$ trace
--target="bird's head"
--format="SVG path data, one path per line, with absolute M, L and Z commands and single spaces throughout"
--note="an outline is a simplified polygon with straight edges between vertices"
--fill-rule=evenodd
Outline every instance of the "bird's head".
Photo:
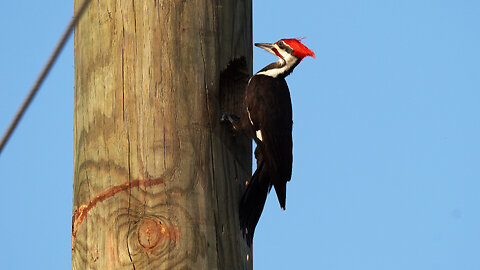
M 304 58 L 308 56 L 315 58 L 314 52 L 301 43 L 300 39 L 296 39 L 290 38 L 292 39 L 282 39 L 274 43 L 255 43 L 255 46 L 264 49 L 269 52 L 286 61 L 292 56 L 296 58 L 301 61 Z
M 279 58 L 278 62 L 270 64 L 258 72 L 257 74 L 275 77 L 279 76 L 284 77 L 288 76 L 293 70 L 302 60 L 304 58 L 308 56 L 315 58 L 314 52 L 301 43 L 300 39 L 282 39 L 274 43 L 255 43 L 255 46 L 264 49 L 269 52 L 275 55 Z

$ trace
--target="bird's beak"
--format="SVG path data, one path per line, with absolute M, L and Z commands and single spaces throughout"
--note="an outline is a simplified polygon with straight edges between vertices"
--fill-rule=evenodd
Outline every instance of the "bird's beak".
M 274 47 L 274 44 L 268 43 L 255 43 L 254 45 L 257 47 L 261 48 L 275 55 L 277 54 L 273 51 Z

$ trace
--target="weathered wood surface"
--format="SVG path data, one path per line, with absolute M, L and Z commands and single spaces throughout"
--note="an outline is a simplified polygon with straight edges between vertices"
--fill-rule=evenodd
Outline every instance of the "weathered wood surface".
M 244 87 L 251 72 L 251 1 L 220 0 L 170 1 L 135 1 L 104 0 L 93 1 L 75 30 L 75 86 L 73 219 L 72 228 L 72 269 L 252 269 L 252 256 L 241 235 L 238 218 L 238 202 L 245 183 L 251 173 L 251 142 L 244 137 L 235 137 L 218 121 L 222 111 L 238 112 Z M 232 59 L 240 59 L 227 68 Z M 75 0 L 76 9 L 83 1 Z

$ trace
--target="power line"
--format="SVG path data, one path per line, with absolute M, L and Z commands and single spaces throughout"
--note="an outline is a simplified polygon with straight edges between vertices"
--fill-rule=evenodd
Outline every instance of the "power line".
M 90 0 L 85 0 L 80 7 L 78 11 L 71 20 L 68 26 L 47 63 L 40 74 L 23 103 L 17 112 L 10 125 L 2 138 L 0 145 L 0 155 L 4 147 L 14 131 L 23 115 L 38 91 L 44 80 L 48 74 L 63 48 L 74 27 L 77 23 L 83 14 L 89 4 Z

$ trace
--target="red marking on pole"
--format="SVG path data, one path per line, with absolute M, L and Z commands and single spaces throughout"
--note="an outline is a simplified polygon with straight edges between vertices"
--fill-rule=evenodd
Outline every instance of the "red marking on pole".
M 75 212 L 72 218 L 72 250 L 73 250 L 75 242 L 77 232 L 80 225 L 91 209 L 95 207 L 97 203 L 102 202 L 107 199 L 115 195 L 120 192 L 128 190 L 134 187 L 142 186 L 143 187 L 148 187 L 160 184 L 164 182 L 164 178 L 157 178 L 159 179 L 143 180 L 135 180 L 116 186 L 110 188 L 98 195 L 87 203 L 81 204 Z

